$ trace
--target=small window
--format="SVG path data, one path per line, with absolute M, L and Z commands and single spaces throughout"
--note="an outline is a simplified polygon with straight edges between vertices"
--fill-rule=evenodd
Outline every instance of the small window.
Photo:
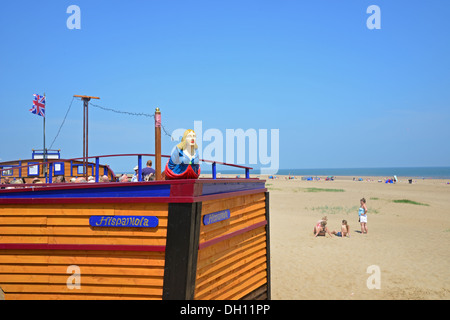
M 83 169 L 83 165 L 78 165 L 77 168 L 77 173 L 78 175 L 83 174 L 84 174 Z
M 54 162 L 53 165 L 54 173 L 55 177 L 57 175 L 64 175 L 65 173 L 64 166 L 64 162 Z
M 40 167 L 39 163 L 34 162 L 30 162 L 27 164 L 31 166 L 28 167 L 28 176 L 39 176 L 40 168 Z
M 13 174 L 13 168 L 11 167 L 6 167 L 6 168 L 4 167 L 2 171 L 2 176 L 12 176 Z

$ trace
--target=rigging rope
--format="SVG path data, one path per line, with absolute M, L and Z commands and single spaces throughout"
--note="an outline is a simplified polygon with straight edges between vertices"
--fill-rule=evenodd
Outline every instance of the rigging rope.
M 115 113 L 128 115 L 137 116 L 143 116 L 147 117 L 154 118 L 154 114 L 140 113 L 131 112 L 118 110 L 98 105 L 93 103 L 89 103 L 89 105 L 103 110 L 106 111 L 114 112 Z M 165 125 L 161 125 L 161 127 L 163 130 L 164 134 L 171 138 L 173 142 L 173 140 L 172 135 L 168 132 L 164 126 Z
M 90 102 L 89 105 L 105 111 L 108 111 L 120 114 L 135 116 L 143 116 L 147 117 L 154 118 L 154 114 L 140 113 L 131 112 L 118 110 L 101 106 Z M 51 149 L 54 143 L 59 135 L 62 128 L 64 124 L 70 110 L 74 100 L 75 99 L 82 101 L 82 99 L 81 98 L 73 97 L 72 101 L 71 101 L 67 111 L 64 118 L 52 143 L 49 149 Z M 172 136 L 168 131 L 162 124 L 161 127 L 165 135 L 171 138 L 172 142 L 174 139 Z
M 75 98 L 76 97 L 73 97 L 68 109 L 62 122 L 55 137 L 52 142 L 49 149 L 51 149 L 55 141 L 59 135 L 60 132 L 64 124 L 68 114 L 71 108 L 73 102 Z

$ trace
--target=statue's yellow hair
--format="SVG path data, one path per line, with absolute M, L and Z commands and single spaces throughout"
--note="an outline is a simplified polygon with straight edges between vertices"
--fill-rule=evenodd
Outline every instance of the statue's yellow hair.
M 187 135 L 191 132 L 195 133 L 195 131 L 191 129 L 189 129 L 184 132 L 181 142 L 176 146 L 181 150 L 182 150 L 186 149 L 187 145 L 187 143 L 186 139 Z M 194 149 L 198 149 L 198 145 L 195 143 Z

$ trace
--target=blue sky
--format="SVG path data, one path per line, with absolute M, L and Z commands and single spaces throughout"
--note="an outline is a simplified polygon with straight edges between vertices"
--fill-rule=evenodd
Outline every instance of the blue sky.
M 225 133 L 226 129 L 279 129 L 279 168 L 330 168 L 420 166 L 448 166 L 450 162 L 450 46 L 449 1 L 314 0 L 140 1 L 18 1 L 3 3 L 0 15 L 0 34 L 2 41 L 0 53 L 1 135 L 0 159 L 7 160 L 30 157 L 32 149 L 42 148 L 42 118 L 29 113 L 34 93 L 47 94 L 46 121 L 47 147 L 53 141 L 74 94 L 99 96 L 98 105 L 123 111 L 153 113 L 156 106 L 161 108 L 163 123 L 168 130 L 193 127 L 195 121 L 202 121 L 203 131 L 213 128 Z M 154 119 L 116 114 L 91 107 L 89 115 L 89 155 L 154 152 Z M 82 103 L 75 100 L 53 148 L 61 149 L 63 158 L 82 156 Z M 381 9 L 381 30 L 370 30 L 366 27 L 367 7 L 374 4 Z M 79 5 L 81 12 L 81 30 L 69 30 L 66 25 L 68 6 Z M 130 171 L 136 159 L 124 159 L 112 164 L 117 171 Z M 163 135 L 162 152 L 168 155 L 175 143 Z

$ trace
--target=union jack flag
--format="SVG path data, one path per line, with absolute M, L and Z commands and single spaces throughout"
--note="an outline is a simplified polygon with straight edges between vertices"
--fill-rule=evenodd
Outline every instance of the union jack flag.
M 34 94 L 34 99 L 32 108 L 29 111 L 34 114 L 44 117 L 45 117 L 45 96 L 37 95 L 39 94 Z

